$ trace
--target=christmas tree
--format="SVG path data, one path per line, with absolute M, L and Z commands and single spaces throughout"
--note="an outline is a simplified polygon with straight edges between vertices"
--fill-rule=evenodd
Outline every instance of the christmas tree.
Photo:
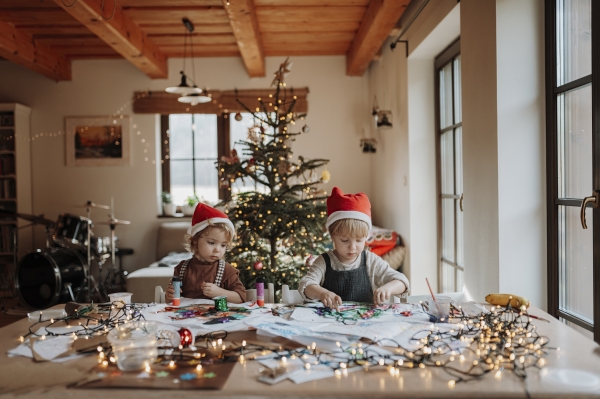
M 329 162 L 324 159 L 306 159 L 300 156 L 294 162 L 291 144 L 297 135 L 309 133 L 306 125 L 298 132 L 291 131 L 298 120 L 303 120 L 305 115 L 298 115 L 294 110 L 297 98 L 287 89 L 284 79 L 291 65 L 287 59 L 275 73 L 274 90 L 267 100 L 258 99 L 259 106 L 253 111 L 239 102 L 254 118 L 254 126 L 248 130 L 248 139 L 240 142 L 244 156 L 240 159 L 234 150 L 230 157 L 223 157 L 218 163 L 221 188 L 227 188 L 230 198 L 221 204 L 230 219 L 237 226 L 237 239 L 234 247 L 227 256 L 227 260 L 240 271 L 240 278 L 247 288 L 251 288 L 259 276 L 264 277 L 266 283 L 273 283 L 278 286 L 286 283 L 292 288 L 297 288 L 299 279 L 306 273 L 308 259 L 325 251 L 330 241 L 324 227 L 326 219 L 326 192 L 319 188 L 319 184 L 329 182 L 329 171 L 322 170 L 321 177 L 317 177 L 317 170 Z M 253 190 L 234 193 L 232 189 L 239 181 L 252 183 Z

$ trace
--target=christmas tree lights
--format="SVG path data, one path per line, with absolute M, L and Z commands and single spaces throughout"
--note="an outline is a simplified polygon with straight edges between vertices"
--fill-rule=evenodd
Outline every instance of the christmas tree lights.
M 221 204 L 231 220 L 236 225 L 238 238 L 235 246 L 227 256 L 227 260 L 240 271 L 240 278 L 247 288 L 252 288 L 256 278 L 263 275 L 266 283 L 286 284 L 295 289 L 300 278 L 305 274 L 307 266 L 305 261 L 310 255 L 319 254 L 325 251 L 330 241 L 323 227 L 327 216 L 325 201 L 327 193 L 318 186 L 329 181 L 330 175 L 326 169 L 318 177 L 317 169 L 324 167 L 329 161 L 325 159 L 307 159 L 301 156 L 294 160 L 291 145 L 296 136 L 309 133 L 307 124 L 298 132 L 292 132 L 290 128 L 305 117 L 294 112 L 297 99 L 293 94 L 293 89 L 287 89 L 284 80 L 292 63 L 286 60 L 275 73 L 274 92 L 266 98 L 258 98 L 259 106 L 252 110 L 237 100 L 252 116 L 255 122 L 248 132 L 248 139 L 240 142 L 243 147 L 241 160 L 233 150 L 231 156 L 222 158 L 218 163 L 219 185 L 230 194 L 228 200 Z M 237 180 L 245 184 L 248 180 L 253 183 L 254 190 L 237 192 L 231 188 Z

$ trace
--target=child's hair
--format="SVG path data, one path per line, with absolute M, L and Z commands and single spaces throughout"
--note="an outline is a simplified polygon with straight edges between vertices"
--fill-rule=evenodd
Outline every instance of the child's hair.
M 330 225 L 328 229 L 331 236 L 342 236 L 354 238 L 367 238 L 369 231 L 369 225 L 365 222 L 361 220 L 355 219 L 342 219 L 337 221 Z
M 187 234 L 184 236 L 184 240 L 183 244 L 185 249 L 190 252 L 196 255 L 197 243 L 198 239 L 207 233 L 207 229 L 211 227 L 215 227 L 225 233 L 228 241 L 227 250 L 230 250 L 233 245 L 233 241 L 235 237 L 235 233 L 228 224 L 224 223 L 209 223 L 209 226 L 200 231 L 193 236 Z

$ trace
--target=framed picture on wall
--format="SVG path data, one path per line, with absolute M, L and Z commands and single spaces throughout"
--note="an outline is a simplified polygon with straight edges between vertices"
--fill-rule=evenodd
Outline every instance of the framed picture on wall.
M 129 116 L 120 115 L 115 117 L 110 116 L 90 117 L 65 117 L 66 133 L 66 166 L 130 166 L 131 159 L 130 136 L 130 120 Z

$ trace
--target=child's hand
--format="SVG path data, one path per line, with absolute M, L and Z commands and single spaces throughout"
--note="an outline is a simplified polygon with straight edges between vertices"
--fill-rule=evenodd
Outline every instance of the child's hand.
M 389 301 L 390 298 L 393 293 L 389 286 L 387 288 L 385 284 L 384 286 L 377 288 L 374 292 L 373 300 L 374 304 L 379 305 L 383 304 Z
M 216 297 L 217 296 L 223 295 L 223 290 L 213 283 L 203 282 L 201 286 L 203 292 L 205 296 L 212 298 Z
M 167 303 L 171 303 L 174 296 L 174 288 L 170 283 L 165 294 L 165 302 Z
M 326 290 L 326 291 L 322 293 L 318 299 L 322 302 L 325 307 L 334 308 L 332 309 L 338 310 L 342 303 L 341 297 L 330 291 Z

